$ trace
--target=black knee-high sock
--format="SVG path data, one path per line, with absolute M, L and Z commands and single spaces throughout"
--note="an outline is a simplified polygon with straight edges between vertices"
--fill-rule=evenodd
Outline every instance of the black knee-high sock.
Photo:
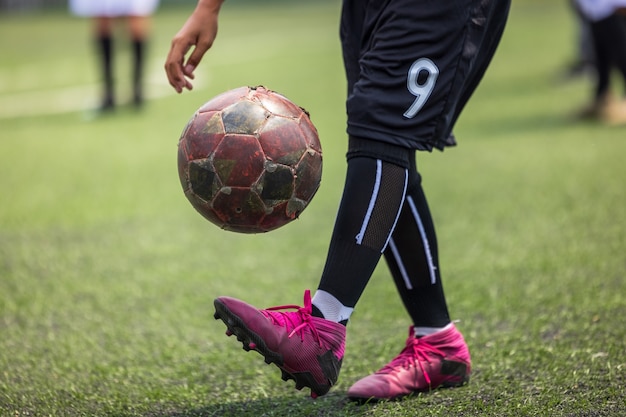
M 100 35 L 97 40 L 98 50 L 104 86 L 102 106 L 105 110 L 114 106 L 114 86 L 113 63 L 113 38 L 108 35 Z
M 609 92 L 611 71 L 614 66 L 620 72 L 623 79 L 626 79 L 626 17 L 615 12 L 613 15 L 599 21 L 591 23 L 591 30 L 598 59 L 597 66 L 598 76 L 596 94 L 598 98 Z
M 426 327 L 442 327 L 450 323 L 449 315 L 440 275 L 436 234 L 427 201 L 421 185 L 421 178 L 416 169 L 412 168 L 409 175 L 409 185 L 405 201 L 401 213 L 389 244 L 384 255 L 404 304 L 412 320 L 414 325 Z M 416 167 L 413 160 L 412 166 Z
M 320 283 L 318 288 L 331 294 L 347 307 L 355 306 L 381 257 L 397 219 L 403 201 L 408 179 L 407 169 L 400 166 L 369 157 L 354 157 L 349 159 L 345 186 L 331 240 L 327 259 Z
M 143 91 L 143 76 L 145 57 L 146 42 L 142 39 L 134 39 L 132 43 L 133 49 L 133 96 L 134 104 L 138 106 L 142 105 L 144 100 Z

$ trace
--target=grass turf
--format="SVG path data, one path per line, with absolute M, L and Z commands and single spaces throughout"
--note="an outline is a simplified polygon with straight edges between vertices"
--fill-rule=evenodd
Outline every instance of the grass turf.
M 227 293 L 262 307 L 299 302 L 304 288 L 315 288 L 323 263 L 342 184 L 345 146 L 343 98 L 345 87 L 337 38 L 338 3 L 273 7 L 225 4 L 218 40 L 198 72 L 195 92 L 176 97 L 168 90 L 161 67 L 170 40 L 190 10 L 164 7 L 156 17 L 149 69 L 150 104 L 141 114 L 124 107 L 109 117 L 96 118 L 88 111 L 99 91 L 87 23 L 61 13 L 0 16 L 0 187 L 3 197 L 0 206 L 0 415 L 109 416 L 423 416 L 618 416 L 626 414 L 625 283 L 626 260 L 625 129 L 574 121 L 570 115 L 590 97 L 590 81 L 583 79 L 565 81 L 559 76 L 576 48 L 573 18 L 564 4 L 519 0 L 514 5 L 507 31 L 492 67 L 455 130 L 461 146 L 445 152 L 417 156 L 437 226 L 443 276 L 453 317 L 458 319 L 472 351 L 474 371 L 469 387 L 439 391 L 403 401 L 358 407 L 344 401 L 349 384 L 387 363 L 402 348 L 409 322 L 382 263 L 359 304 L 348 329 L 348 348 L 338 385 L 328 395 L 314 401 L 279 379 L 279 370 L 265 366 L 257 353 L 245 354 L 234 339 L 223 336 L 224 326 L 212 319 L 212 298 Z M 323 187 L 298 221 L 267 235 L 240 235 L 219 231 L 196 214 L 183 196 L 176 174 L 176 141 L 189 116 L 202 103 L 223 90 L 258 83 L 280 91 L 308 109 L 320 132 L 325 154 Z M 118 67 L 121 99 L 125 98 L 128 52 L 120 37 Z

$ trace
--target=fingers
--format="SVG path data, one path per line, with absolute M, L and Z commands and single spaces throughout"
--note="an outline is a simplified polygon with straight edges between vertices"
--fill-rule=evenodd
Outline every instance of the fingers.
M 198 65 L 206 52 L 212 46 L 212 41 L 208 40 L 204 41 L 198 40 L 191 44 L 175 38 L 172 42 L 171 48 L 166 60 L 165 68 L 169 83 L 179 94 L 185 89 L 190 90 L 194 87 L 190 81 L 195 78 L 194 73 L 195 69 Z M 186 62 L 184 62 L 185 56 L 192 46 L 194 46 L 193 50 Z
M 195 77 L 193 73 L 194 69 L 195 71 L 195 66 L 193 65 L 188 64 L 184 66 L 183 71 L 186 76 L 192 79 L 196 78 Z
M 194 87 L 186 77 L 185 70 L 183 67 L 183 63 L 184 57 L 190 46 L 183 44 L 175 38 L 172 42 L 171 48 L 166 59 L 165 69 L 168 80 L 171 86 L 175 89 L 177 93 L 181 93 L 184 88 L 190 90 Z
M 193 79 L 193 72 L 198 65 L 202 59 L 207 50 L 210 48 L 211 44 L 210 42 L 203 42 L 199 41 L 195 46 L 186 63 L 184 67 L 184 71 L 186 75 Z

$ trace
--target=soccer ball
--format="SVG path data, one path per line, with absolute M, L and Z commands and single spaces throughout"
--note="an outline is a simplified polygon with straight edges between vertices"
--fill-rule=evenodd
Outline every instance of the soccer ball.
M 178 173 L 185 195 L 195 209 L 208 220 L 223 229 L 243 233 L 258 233 L 274 230 L 296 219 L 309 204 L 319 187 L 322 173 L 322 151 L 316 128 L 312 123 L 307 112 L 283 96 L 263 86 L 238 88 L 219 95 L 201 106 L 192 117 L 183 131 L 178 144 Z

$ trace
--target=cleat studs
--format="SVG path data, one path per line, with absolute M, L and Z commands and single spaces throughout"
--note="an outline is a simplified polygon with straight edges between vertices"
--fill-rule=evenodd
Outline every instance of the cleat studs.
M 318 398 L 318 394 L 316 394 L 312 389 L 311 391 L 311 397 L 312 399 L 316 399 Z
M 231 336 L 234 334 L 230 329 L 227 329 L 225 333 L 226 335 L 230 337 Z
M 250 347 L 248 348 L 252 350 L 256 349 L 256 344 L 254 342 L 250 342 L 248 346 Z
M 296 381 L 295 380 L 294 376 L 282 369 L 281 370 L 281 379 L 284 381 L 292 380 Z

